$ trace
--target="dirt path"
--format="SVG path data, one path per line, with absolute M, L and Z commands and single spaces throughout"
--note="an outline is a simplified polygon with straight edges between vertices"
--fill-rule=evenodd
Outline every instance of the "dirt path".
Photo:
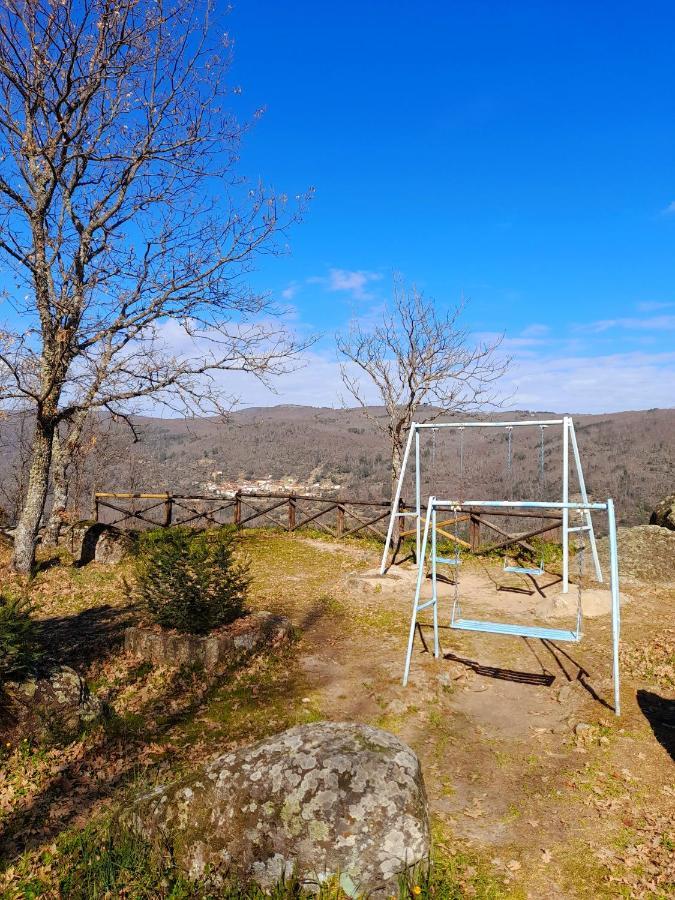
M 401 678 L 414 580 L 413 570 L 400 570 L 382 580 L 371 567 L 342 575 L 332 589 L 343 608 L 346 629 L 336 634 L 334 623 L 322 621 L 304 636 L 301 663 L 312 690 L 312 700 L 326 718 L 363 721 L 389 729 L 407 741 L 421 756 L 432 810 L 444 839 L 464 841 L 485 859 L 509 889 L 533 897 L 618 896 L 619 885 L 611 886 L 610 877 L 624 878 L 624 850 L 634 838 L 639 847 L 643 816 L 658 809 L 667 817 L 664 835 L 647 834 L 643 840 L 668 842 L 667 822 L 673 813 L 673 747 L 658 741 L 659 721 L 638 703 L 640 689 L 661 696 L 652 683 L 641 685 L 624 672 L 623 715 L 617 720 L 612 710 L 611 653 L 608 590 L 584 591 L 585 623 L 583 641 L 577 645 L 452 631 L 448 626 L 454 586 L 447 584 L 441 592 L 442 658 L 437 661 L 417 636 L 409 687 L 401 687 Z M 477 567 L 462 574 L 462 585 L 472 604 L 510 615 L 560 618 L 571 613 L 577 602 L 574 585 L 569 602 L 561 603 L 558 584 L 545 576 L 527 590 L 500 590 L 501 572 Z M 623 642 L 635 647 L 654 636 L 675 607 L 675 594 L 634 583 L 623 599 Z M 639 876 L 629 864 L 623 890 L 641 897 L 641 878 L 650 860 L 639 859 Z M 675 703 L 663 694 L 662 718 L 671 715 Z

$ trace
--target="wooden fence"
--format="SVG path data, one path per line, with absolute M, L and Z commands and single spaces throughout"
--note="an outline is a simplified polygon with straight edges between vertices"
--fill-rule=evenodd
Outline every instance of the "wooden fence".
M 94 493 L 94 516 L 96 521 L 131 530 L 178 525 L 210 526 L 230 524 L 240 527 L 274 526 L 292 532 L 309 525 L 338 539 L 366 533 L 384 541 L 390 512 L 390 501 L 318 497 L 309 495 L 236 491 L 226 495 L 187 495 L 168 493 L 98 492 Z M 537 536 L 549 540 L 560 540 L 560 514 L 543 510 L 539 512 L 469 509 L 460 516 L 438 522 L 438 531 L 443 537 L 481 555 L 516 544 L 533 551 L 528 539 Z M 526 530 L 510 531 L 500 525 L 505 519 L 519 525 L 526 523 Z M 462 525 L 463 538 L 454 534 L 455 524 Z M 412 507 L 401 501 L 400 511 L 412 511 Z M 533 519 L 540 520 L 533 529 L 528 523 Z M 413 535 L 414 530 L 406 530 L 401 536 Z M 489 531 L 487 543 L 482 542 Z
M 270 525 L 292 532 L 309 525 L 338 539 L 365 532 L 384 540 L 390 508 L 390 502 L 318 497 L 296 494 L 264 493 L 238 491 L 228 495 L 187 495 L 167 493 L 140 493 L 96 492 L 94 496 L 94 519 L 128 529 L 134 528 L 167 527 L 174 525 L 215 525 L 232 524 L 238 527 L 251 527 Z

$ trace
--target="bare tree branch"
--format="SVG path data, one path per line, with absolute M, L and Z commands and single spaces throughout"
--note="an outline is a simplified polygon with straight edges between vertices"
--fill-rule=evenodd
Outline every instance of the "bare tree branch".
M 469 334 L 459 323 L 465 306 L 463 301 L 447 313 L 439 314 L 435 304 L 414 287 L 409 289 L 397 275 L 394 280 L 392 301 L 373 330 L 363 328 L 358 322 L 353 323 L 347 335 L 337 335 L 337 348 L 345 361 L 341 366 L 341 377 L 346 388 L 367 416 L 388 436 L 391 447 L 391 473 L 392 497 L 401 471 L 403 451 L 408 429 L 423 405 L 425 421 L 432 421 L 447 413 L 465 413 L 500 404 L 498 382 L 510 364 L 510 359 L 500 353 L 501 338 L 488 342 L 473 343 Z M 382 403 L 385 415 L 376 415 L 368 398 L 373 385 Z
M 282 252 L 285 230 L 298 219 L 310 194 L 297 197 L 290 208 L 286 197 L 267 190 L 261 183 L 249 188 L 236 174 L 239 144 L 248 126 L 239 124 L 228 108 L 231 42 L 218 26 L 210 0 L 0 0 L 0 256 L 17 285 L 11 300 L 15 313 L 0 339 L 0 363 L 8 384 L 0 400 L 32 404 L 36 418 L 34 453 L 24 509 L 17 532 L 14 566 L 26 572 L 32 564 L 37 530 L 44 505 L 53 437 L 60 425 L 96 409 L 126 415 L 130 404 L 143 398 L 193 412 L 217 412 L 230 407 L 216 374 L 238 369 L 268 380 L 291 366 L 302 344 L 279 324 L 279 311 L 268 296 L 251 291 L 245 280 L 259 255 Z

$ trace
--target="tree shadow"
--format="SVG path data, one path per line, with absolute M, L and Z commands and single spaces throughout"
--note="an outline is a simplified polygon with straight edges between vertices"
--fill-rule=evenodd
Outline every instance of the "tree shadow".
M 591 675 L 570 653 L 549 639 L 544 639 L 540 642 L 553 658 L 568 682 L 577 681 L 595 701 L 607 709 L 614 711 L 614 706 L 600 695 L 590 681 Z M 572 669 L 568 671 L 569 666 L 565 666 L 565 662 L 569 663 Z
M 43 619 L 38 622 L 38 638 L 43 655 L 43 666 L 67 665 L 79 671 L 84 670 L 94 662 L 105 660 L 118 651 L 124 640 L 124 630 L 137 620 L 138 607 L 133 605 L 118 607 L 107 604 L 103 606 L 88 608 L 77 614 Z
M 648 690 L 639 689 L 636 696 L 638 704 L 643 714 L 648 721 L 656 738 L 675 762 L 675 700 L 665 698 Z
M 55 555 L 37 560 L 34 566 L 34 575 L 41 574 L 59 566 L 63 563 L 61 559 L 56 553 Z
M 247 670 L 261 654 L 294 653 L 293 647 L 269 648 L 212 673 L 207 680 L 202 670 L 177 669 L 168 675 L 160 693 L 147 701 L 139 710 L 128 717 L 111 715 L 81 755 L 65 765 L 25 807 L 16 809 L 4 819 L 0 828 L 0 859 L 9 864 L 27 849 L 53 839 L 76 819 L 80 821 L 92 814 L 97 803 L 113 800 L 142 776 L 161 768 L 176 750 L 173 746 L 159 761 L 154 762 L 149 755 L 149 748 L 156 747 L 175 727 L 188 722 L 230 681 Z M 300 689 L 300 672 L 290 665 L 284 667 L 284 677 L 269 689 L 278 700 L 290 697 Z M 312 627 L 328 611 L 320 600 L 308 612 L 302 623 Z M 99 777 L 101 760 L 116 761 L 109 776 L 103 779 Z M 114 614 L 110 625 L 113 635 L 117 627 Z M 224 751 L 221 744 L 213 749 L 214 754 Z M 64 809 L 75 794 L 77 799 Z M 123 692 L 127 681 L 118 688 Z

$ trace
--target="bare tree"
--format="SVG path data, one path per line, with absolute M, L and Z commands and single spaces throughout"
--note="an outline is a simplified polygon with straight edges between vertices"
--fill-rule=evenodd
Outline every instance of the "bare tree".
M 73 421 L 82 411 L 101 410 L 128 417 L 132 403 L 162 403 L 186 413 L 220 411 L 224 403 L 218 372 L 243 369 L 264 379 L 285 370 L 298 346 L 280 324 L 268 297 L 251 291 L 243 277 L 260 253 L 278 252 L 285 227 L 299 215 L 305 196 L 287 213 L 286 200 L 257 185 L 250 191 L 235 175 L 238 145 L 244 130 L 228 110 L 230 45 L 214 20 L 209 0 L 0 0 L 0 255 L 17 288 L 8 297 L 15 311 L 0 338 L 0 362 L 11 385 L 4 393 L 5 403 L 20 403 L 34 411 L 35 427 L 27 488 L 15 538 L 14 568 L 30 572 L 47 491 L 54 435 L 62 422 Z
M 509 366 L 509 360 L 498 353 L 501 341 L 472 343 L 469 333 L 459 325 L 464 306 L 463 302 L 445 314 L 438 313 L 435 303 L 413 287 L 409 288 L 396 276 L 393 287 L 393 301 L 384 311 L 381 320 L 371 329 L 365 329 L 356 320 L 346 335 L 337 337 L 337 348 L 346 361 L 341 366 L 341 376 L 345 386 L 367 415 L 388 437 L 391 449 L 391 493 L 393 497 L 400 474 L 407 432 L 421 406 L 430 404 L 424 415 L 425 420 L 432 421 L 444 414 L 466 412 L 497 403 L 495 384 Z M 373 385 L 384 407 L 385 416 L 377 415 L 369 399 Z
M 77 508 L 79 498 L 78 484 L 73 491 L 69 490 L 70 476 L 75 463 L 86 457 L 96 446 L 96 435 L 91 433 L 86 434 L 85 430 L 91 419 L 88 409 L 79 409 L 73 416 L 71 420 L 62 422 L 55 430 L 52 444 L 51 475 L 52 500 L 50 512 L 41 542 L 46 546 L 54 546 L 58 544 L 60 533 L 68 514 L 69 498 Z

